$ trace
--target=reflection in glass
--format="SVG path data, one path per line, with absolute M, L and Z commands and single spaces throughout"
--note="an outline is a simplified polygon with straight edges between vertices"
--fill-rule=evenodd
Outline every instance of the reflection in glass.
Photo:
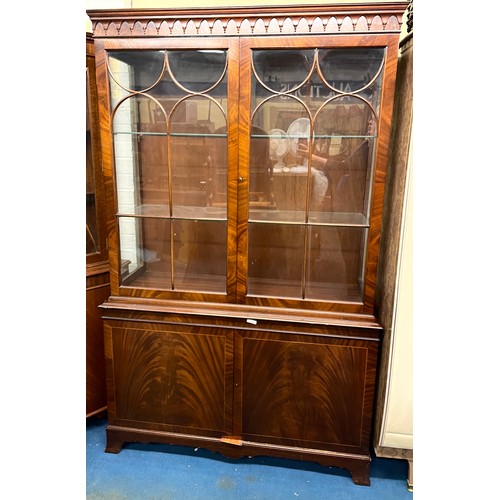
M 321 170 L 328 179 L 328 188 L 320 210 L 335 212 L 349 212 L 353 214 L 361 214 L 368 219 L 370 186 L 375 148 L 375 131 L 376 118 L 371 107 L 362 99 L 355 97 L 344 97 L 327 102 L 316 115 L 312 162 L 313 168 Z
M 250 166 L 249 189 L 249 200 L 252 208 L 259 207 L 265 207 L 274 208 L 274 203 L 271 182 L 272 175 L 270 159 L 270 151 L 269 138 L 265 130 L 254 126 L 252 130 L 250 150 Z
M 88 70 L 86 78 L 86 254 L 96 253 L 99 251 L 97 227 L 97 222 L 95 190 L 94 168 L 92 150 L 91 123 L 90 105 L 89 84 Z
M 333 49 L 319 49 L 318 54 L 319 67 L 322 74 L 331 87 L 342 93 L 356 92 L 370 83 L 378 73 L 381 68 L 384 58 L 385 52 L 385 48 L 337 48 Z
M 224 74 L 226 63 L 226 52 L 223 50 L 185 50 L 181 51 L 167 51 L 168 64 L 173 77 L 178 84 L 183 87 L 192 92 L 203 92 L 208 90 L 219 81 Z M 203 78 L 199 77 L 203 74 Z
M 312 68 L 314 60 L 314 50 L 307 49 L 299 50 L 285 50 L 254 50 L 252 60 L 256 77 L 267 87 L 273 91 L 278 92 L 287 92 L 296 88 L 305 81 Z

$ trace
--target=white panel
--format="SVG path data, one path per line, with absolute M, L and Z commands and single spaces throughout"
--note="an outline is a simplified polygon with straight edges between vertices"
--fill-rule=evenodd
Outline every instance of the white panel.
M 402 434 L 392 433 L 388 432 L 384 437 L 384 442 L 383 446 L 386 448 L 399 448 L 407 450 L 409 449 L 413 450 L 413 435 Z
M 407 176 L 406 195 L 403 218 L 401 247 L 397 282 L 395 315 L 393 327 L 393 347 L 390 370 L 390 380 L 384 425 L 380 446 L 409 449 L 413 449 L 413 357 L 412 353 L 413 335 L 413 219 L 412 207 L 413 203 L 412 160 L 412 145 L 410 145 Z

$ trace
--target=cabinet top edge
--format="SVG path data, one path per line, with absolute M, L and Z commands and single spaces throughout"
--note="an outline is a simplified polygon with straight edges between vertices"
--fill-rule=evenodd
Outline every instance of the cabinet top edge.
M 152 301 L 135 298 L 131 300 L 121 297 L 111 296 L 106 302 L 100 305 L 101 310 L 112 311 L 149 312 L 198 316 L 207 316 L 226 317 L 236 319 L 264 320 L 278 322 L 301 323 L 328 326 L 347 326 L 355 328 L 367 328 L 375 330 L 382 330 L 382 327 L 372 315 L 363 314 L 332 312 L 313 310 L 277 309 L 265 307 L 223 303 L 217 304 L 212 303 L 192 302 L 186 303 L 182 301 Z
M 120 36 L 135 37 L 142 36 L 215 35 L 295 34 L 321 34 L 321 28 L 318 23 L 319 17 L 325 33 L 392 32 L 400 32 L 402 24 L 402 16 L 408 5 L 408 0 L 403 2 L 291 5 L 264 6 L 176 8 L 168 9 L 151 8 L 129 9 L 88 9 L 87 14 L 91 20 L 94 37 L 107 37 Z M 200 32 L 200 25 L 204 20 L 209 26 Z M 365 18 L 364 22 L 358 23 L 361 17 Z M 288 27 L 283 25 L 288 19 Z M 216 32 L 212 33 L 214 25 Z
M 87 9 L 87 13 L 91 18 L 108 17 L 155 15 L 166 17 L 179 14 L 196 15 L 203 18 L 216 16 L 222 13 L 228 15 L 241 13 L 247 15 L 259 15 L 263 13 L 303 13 L 308 14 L 312 12 L 335 13 L 347 13 L 351 12 L 366 13 L 399 12 L 403 13 L 409 4 L 409 0 L 393 2 L 369 2 L 307 4 L 279 5 L 258 5 L 236 6 L 195 7 L 149 8 L 121 8 L 99 9 Z

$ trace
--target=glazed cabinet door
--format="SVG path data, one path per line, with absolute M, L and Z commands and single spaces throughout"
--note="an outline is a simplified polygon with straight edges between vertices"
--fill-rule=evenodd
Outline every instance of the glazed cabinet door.
M 150 429 L 193 435 L 220 437 L 230 432 L 232 415 L 232 373 L 233 341 L 232 334 L 212 328 L 200 328 L 177 325 L 114 323 L 106 326 L 106 357 L 108 365 L 108 408 L 110 424 L 141 428 L 145 426 Z
M 265 304 L 267 298 L 280 298 L 292 307 L 329 308 L 334 303 L 353 312 L 362 312 L 364 304 L 373 300 L 373 290 L 365 286 L 374 282 L 379 228 L 377 212 L 382 203 L 383 184 L 375 166 L 383 159 L 384 148 L 379 145 L 388 138 L 389 128 L 380 115 L 386 71 L 387 44 L 374 37 L 354 42 L 350 37 L 326 38 L 322 37 L 294 38 L 276 38 L 241 39 L 241 86 L 249 89 L 240 100 L 241 151 L 249 151 L 248 155 L 240 154 L 240 173 L 245 182 L 240 189 L 240 204 L 248 224 L 241 230 L 241 251 L 246 253 L 239 270 L 240 300 L 250 304 Z
M 236 411 L 240 418 L 242 440 L 272 444 L 279 446 L 342 451 L 347 452 L 368 452 L 371 414 L 374 391 L 377 356 L 377 343 L 372 340 L 351 340 L 305 335 L 248 332 L 238 335 L 236 342 L 237 369 L 235 400 L 241 402 Z

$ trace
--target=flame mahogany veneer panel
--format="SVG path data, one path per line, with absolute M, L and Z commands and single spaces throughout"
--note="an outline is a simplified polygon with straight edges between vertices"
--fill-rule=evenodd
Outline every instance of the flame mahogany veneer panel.
M 137 328 L 112 328 L 112 361 L 116 419 L 130 422 L 145 422 L 153 424 L 162 424 L 157 429 L 186 432 L 194 434 L 208 432 L 223 433 L 225 425 L 224 414 L 228 386 L 225 381 L 227 357 L 231 355 L 230 342 L 226 342 L 224 333 L 214 333 L 210 328 L 198 332 L 172 327 L 152 330 Z
M 345 451 L 361 450 L 368 447 L 371 400 L 374 390 L 377 352 L 377 342 L 335 340 L 318 337 L 294 339 L 281 339 L 275 335 L 244 338 L 242 342 L 242 431 L 244 438 L 256 441 L 311 448 L 329 449 L 341 447 Z

